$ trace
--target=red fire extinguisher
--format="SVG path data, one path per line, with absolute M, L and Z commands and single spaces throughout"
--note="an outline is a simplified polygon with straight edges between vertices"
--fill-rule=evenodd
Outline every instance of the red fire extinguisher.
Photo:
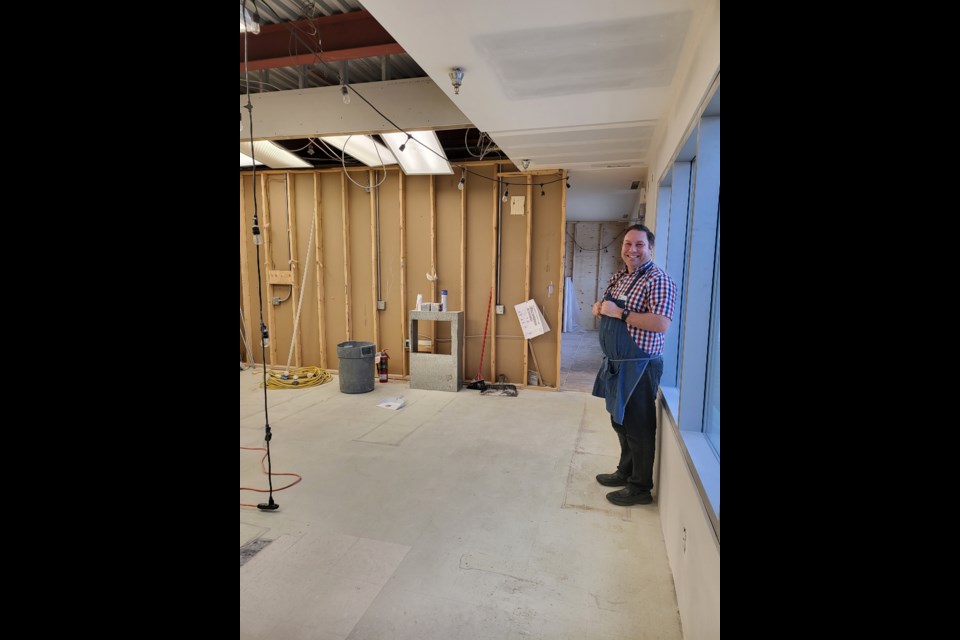
M 382 384 L 388 382 L 388 361 L 389 357 L 385 348 L 380 354 L 379 365 L 378 363 L 379 380 Z

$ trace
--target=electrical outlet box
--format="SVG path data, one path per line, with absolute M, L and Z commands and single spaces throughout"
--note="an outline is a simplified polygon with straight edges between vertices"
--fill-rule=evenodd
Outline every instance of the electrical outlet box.
M 503 315 L 505 312 L 505 306 L 503 305 L 496 305 L 495 310 L 496 314 L 499 315 Z
M 279 306 L 281 303 L 281 298 L 279 297 L 273 297 L 272 300 L 272 304 L 275 306 Z
M 405 350 L 409 350 L 410 346 L 410 339 L 408 338 L 406 339 L 404 339 L 404 348 Z
M 377 309 L 380 310 L 384 310 L 386 309 L 386 305 L 384 300 L 378 300 L 377 303 Z

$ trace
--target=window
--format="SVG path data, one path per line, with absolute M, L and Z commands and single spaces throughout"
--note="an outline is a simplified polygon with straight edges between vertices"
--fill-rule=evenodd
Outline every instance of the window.
M 706 398 L 705 403 L 703 427 L 708 442 L 719 460 L 720 456 L 720 233 L 718 227 L 713 296 L 711 304 L 710 336 L 708 347 Z
M 658 245 L 664 240 L 666 245 L 665 268 L 678 285 L 678 300 L 670 330 L 667 334 L 664 353 L 663 395 L 676 422 L 688 460 L 698 478 L 706 505 L 711 506 L 718 526 L 720 506 L 720 147 L 719 85 L 678 150 L 672 165 L 664 173 L 659 184 L 657 217 Z

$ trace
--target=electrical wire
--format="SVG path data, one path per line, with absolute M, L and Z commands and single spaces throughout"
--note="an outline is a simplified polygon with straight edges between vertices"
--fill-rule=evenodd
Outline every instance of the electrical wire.
M 311 43 L 303 40 L 297 28 L 293 27 L 280 16 L 272 6 L 264 4 L 264 8 L 270 11 L 279 24 L 289 31 L 298 44 L 301 44 L 314 55 L 316 65 L 329 67 L 336 73 L 340 84 L 358 96 L 371 108 L 393 126 L 396 130 L 409 136 L 410 134 L 385 115 L 356 90 L 353 84 L 347 82 L 341 73 L 336 71 L 323 58 L 322 40 L 318 37 L 316 49 Z M 465 144 L 467 152 L 472 156 L 482 158 L 488 153 L 494 142 L 486 132 L 481 132 L 478 145 L 481 151 L 479 157 L 472 152 L 466 142 L 467 133 L 465 133 Z M 501 183 L 508 186 L 527 186 L 526 182 L 518 183 L 506 182 L 499 178 L 490 178 L 474 171 L 461 164 L 451 164 L 455 167 L 486 180 Z M 561 176 L 556 179 L 531 183 L 531 186 L 540 186 L 542 196 L 544 186 L 569 179 Z M 307 5 L 300 5 L 300 14 L 309 20 L 317 19 L 317 12 L 311 10 L 308 16 Z M 415 138 L 411 138 L 429 152 L 449 162 L 448 158 L 432 149 Z M 302 32 L 312 36 L 319 36 L 319 30 L 314 26 L 311 30 Z M 356 185 L 366 190 L 374 187 L 357 183 L 347 174 L 348 179 Z M 341 163 L 345 170 L 345 150 L 340 150 Z M 381 157 L 381 166 L 384 171 L 384 178 L 377 183 L 378 187 L 386 178 L 386 170 Z M 258 2 L 253 0 L 256 15 L 259 19 Z M 247 73 L 245 82 L 247 91 L 249 96 L 249 74 Z M 482 146 L 484 136 L 489 140 L 486 146 Z M 292 50 L 288 46 L 288 51 L 299 51 L 299 48 Z M 311 2 L 310 9 L 317 9 Z M 242 1 L 245 9 L 247 0 Z M 325 81 L 327 76 L 320 75 Z
M 273 499 L 272 468 L 272 459 L 270 453 L 270 443 L 272 439 L 272 434 L 269 421 L 266 384 L 267 380 L 266 369 L 266 332 L 263 320 L 263 310 L 262 269 L 259 243 L 255 242 L 258 283 L 258 290 L 261 342 L 261 351 L 264 364 L 263 379 L 264 391 L 263 395 L 264 411 L 264 440 L 266 444 L 265 458 L 267 462 L 267 471 L 269 491 L 268 503 L 253 505 L 265 510 L 274 510 L 279 507 Z M 248 84 L 246 93 L 247 101 L 249 138 L 251 145 L 251 158 L 253 162 L 252 180 L 253 184 L 253 229 L 255 240 L 259 233 L 255 151 L 252 144 L 254 139 L 253 128 L 253 107 Z M 245 72 L 249 78 L 248 45 L 248 32 L 244 30 L 244 66 Z M 247 0 L 243 0 L 242 7 L 246 10 Z
M 608 244 L 600 248 L 589 248 L 583 247 L 577 242 L 575 237 L 567 231 L 566 235 L 573 241 L 574 245 L 582 251 L 593 252 L 605 251 L 610 247 L 617 243 L 618 239 L 624 232 L 622 229 Z
M 378 158 L 381 162 L 380 166 L 383 170 L 384 176 L 374 185 L 364 185 L 359 183 L 351 178 L 345 164 L 344 159 L 349 141 L 354 135 L 350 134 L 344 144 L 343 149 L 341 149 L 341 157 L 340 157 L 344 173 L 349 181 L 355 185 L 362 188 L 366 191 L 368 191 L 372 188 L 377 188 L 385 182 L 387 173 L 383 160 L 380 154 L 379 147 L 375 146 Z M 377 172 L 375 167 L 370 167 L 375 173 Z
M 328 371 L 314 366 L 288 368 L 282 371 L 267 370 L 266 389 L 296 389 L 313 387 L 322 385 L 331 381 L 334 377 Z
M 302 310 L 306 296 L 302 295 L 298 303 L 293 330 L 291 337 L 291 342 L 288 354 L 287 369 L 289 370 L 291 362 L 293 357 L 295 345 L 295 339 L 298 333 Z M 310 229 L 308 241 L 306 246 L 310 248 L 313 244 L 315 231 L 317 224 L 317 212 L 320 207 L 314 207 L 314 214 Z M 313 261 L 308 260 L 303 276 L 301 280 L 300 290 L 305 292 L 305 287 L 311 268 Z M 291 283 L 291 296 L 293 291 L 293 286 Z
M 408 136 L 408 142 L 411 140 L 419 144 L 427 151 L 448 162 L 450 161 L 442 154 L 438 153 L 417 139 L 412 137 L 410 133 L 399 126 L 365 98 L 361 93 L 356 90 L 352 84 L 345 83 L 351 92 L 361 98 L 365 103 L 399 132 Z M 492 182 L 498 182 L 504 185 L 511 186 L 527 186 L 527 182 L 516 183 L 504 181 L 500 178 L 491 178 L 476 172 L 461 164 L 451 163 L 451 166 L 458 168 L 470 174 Z M 561 175 L 555 179 L 546 181 L 529 183 L 532 186 L 539 186 L 542 190 L 544 186 L 568 179 Z
M 321 67 L 330 66 L 323 58 L 322 40 L 319 36 L 319 29 L 309 21 L 312 29 L 297 29 L 297 23 L 291 23 L 278 14 L 274 7 L 269 4 L 253 1 L 258 18 L 259 12 L 256 8 L 259 3 L 272 14 L 277 24 L 281 24 L 290 34 L 291 40 L 288 45 L 288 53 L 292 55 L 300 50 L 299 46 L 292 48 L 294 44 L 302 45 L 304 49 L 313 55 L 314 60 L 313 64 Z M 301 5 L 300 10 L 296 15 L 301 15 L 308 20 L 313 20 L 324 15 L 309 15 L 304 11 L 305 7 Z M 312 40 L 303 36 L 316 36 L 316 47 L 314 47 Z M 320 77 L 326 80 L 325 74 Z
M 244 447 L 240 446 L 240 451 L 265 451 L 264 455 L 261 459 L 261 469 L 263 473 L 268 475 L 268 478 L 274 476 L 288 476 L 297 478 L 292 483 L 274 489 L 272 486 L 272 479 L 270 489 L 266 490 L 252 487 L 240 487 L 239 491 L 251 491 L 261 493 L 269 493 L 272 495 L 273 491 L 280 491 L 291 487 L 302 481 L 302 475 L 295 473 L 290 473 L 272 472 L 264 468 L 263 461 L 269 459 L 269 453 L 268 449 L 256 447 Z M 258 507 L 258 504 L 240 503 L 239 507 Z

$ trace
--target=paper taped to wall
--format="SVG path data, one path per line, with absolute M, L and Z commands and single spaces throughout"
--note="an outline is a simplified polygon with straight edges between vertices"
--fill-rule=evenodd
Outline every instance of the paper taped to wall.
M 528 340 L 550 331 L 550 329 L 543 315 L 533 299 L 515 305 L 515 307 L 524 337 Z

